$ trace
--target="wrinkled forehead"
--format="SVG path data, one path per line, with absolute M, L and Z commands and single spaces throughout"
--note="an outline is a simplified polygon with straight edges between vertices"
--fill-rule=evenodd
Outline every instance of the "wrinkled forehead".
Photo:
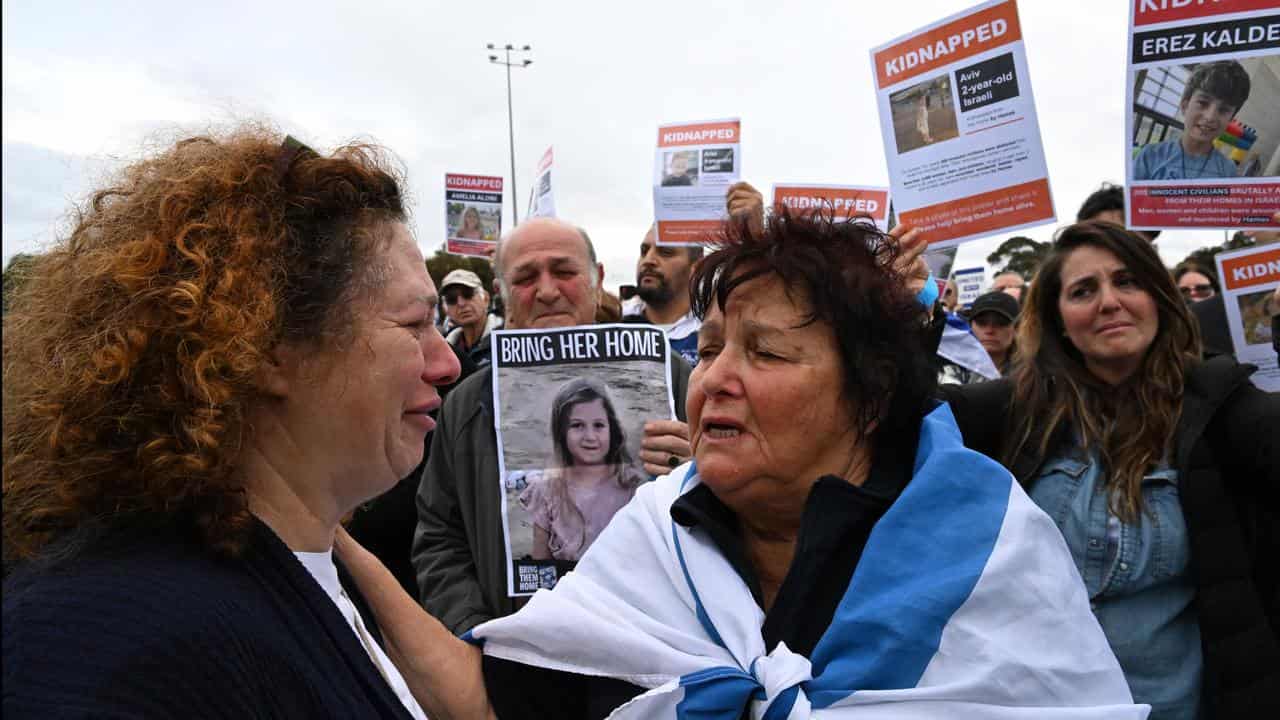
M 531 227 L 515 233 L 504 244 L 502 258 L 504 268 L 511 272 L 524 268 L 571 264 L 586 269 L 590 263 L 585 241 L 576 228 L 565 223 L 540 223 L 535 227 Z
M 769 270 L 762 274 L 738 285 L 731 290 L 722 309 L 714 299 L 708 308 L 704 324 L 710 323 L 722 326 L 725 320 L 732 323 L 750 319 L 757 320 L 779 327 L 795 327 L 807 323 L 813 311 L 806 289 L 800 286 L 788 286 L 781 277 Z M 734 279 L 752 271 L 748 268 L 741 268 L 734 273 Z

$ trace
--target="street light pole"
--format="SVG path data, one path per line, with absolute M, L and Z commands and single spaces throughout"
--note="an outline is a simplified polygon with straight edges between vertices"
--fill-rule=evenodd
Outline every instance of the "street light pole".
M 531 51 L 531 46 L 527 45 L 517 48 L 511 44 L 507 44 L 502 48 L 505 52 L 505 60 L 500 60 L 497 55 L 488 55 L 489 61 L 493 64 L 505 65 L 506 72 L 508 108 L 509 140 L 511 170 L 512 226 L 518 224 L 516 177 L 516 170 L 514 150 L 514 131 L 511 80 L 511 67 L 522 68 L 529 66 L 533 61 L 529 59 L 519 59 L 513 63 L 511 59 L 512 52 L 527 53 Z M 498 49 L 494 44 L 488 44 L 486 48 L 494 52 Z

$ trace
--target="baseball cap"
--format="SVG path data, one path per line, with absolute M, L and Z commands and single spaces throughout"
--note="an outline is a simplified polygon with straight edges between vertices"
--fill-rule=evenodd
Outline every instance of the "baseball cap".
M 464 269 L 456 269 L 446 275 L 441 285 L 441 291 L 451 285 L 460 285 L 476 289 L 484 289 L 480 279 L 474 272 Z
M 984 294 L 975 299 L 966 313 L 967 319 L 972 319 L 985 312 L 993 312 L 1003 316 L 1011 322 L 1016 321 L 1019 311 L 1019 302 L 1011 295 L 1002 291 L 992 291 Z

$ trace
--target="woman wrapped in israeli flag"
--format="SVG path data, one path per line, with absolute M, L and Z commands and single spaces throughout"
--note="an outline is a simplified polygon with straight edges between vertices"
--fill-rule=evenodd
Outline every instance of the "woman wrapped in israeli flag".
M 476 627 L 459 640 L 425 614 L 371 558 L 343 537 L 338 549 L 370 600 L 393 656 L 423 706 L 437 717 L 692 718 L 719 720 L 805 718 L 1143 719 L 1150 709 L 1134 703 L 1059 531 L 999 463 L 965 448 L 950 409 L 934 400 L 936 378 L 922 314 L 904 276 L 923 242 L 885 237 L 872 224 L 779 211 L 754 233 L 745 220 L 726 222 L 719 249 L 705 258 L 694 274 L 693 306 L 703 322 L 687 404 L 694 461 L 639 489 L 555 590 L 538 592 L 520 612 Z

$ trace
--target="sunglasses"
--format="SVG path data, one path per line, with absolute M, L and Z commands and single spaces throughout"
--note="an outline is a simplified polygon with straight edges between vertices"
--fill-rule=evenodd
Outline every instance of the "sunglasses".
M 475 289 L 470 287 L 460 287 L 458 288 L 451 288 L 443 294 L 444 301 L 446 305 L 453 305 L 457 304 L 463 300 L 469 301 L 473 299 L 475 295 Z
M 1195 284 L 1197 285 L 1180 286 L 1179 290 L 1183 296 L 1190 297 L 1205 295 L 1209 295 L 1213 293 L 1213 286 L 1210 284 Z

